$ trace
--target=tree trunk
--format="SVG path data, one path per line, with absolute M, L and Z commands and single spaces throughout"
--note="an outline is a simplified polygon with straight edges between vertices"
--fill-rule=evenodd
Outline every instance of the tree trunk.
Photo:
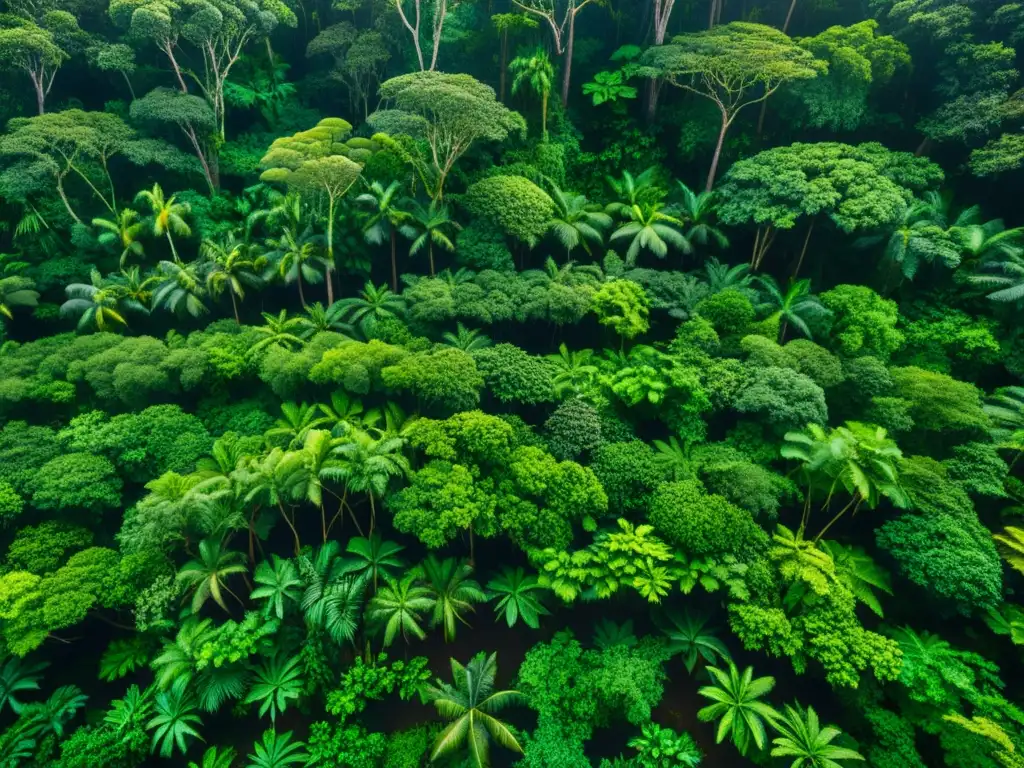
M 813 229 L 817 218 L 813 216 L 809 225 L 796 267 L 792 276 L 795 279 L 800 270 L 806 254 Z
M 428 241 L 428 253 L 430 273 L 431 277 L 435 277 L 435 266 L 432 247 L 432 241 Z
M 660 84 L 658 78 L 650 78 L 648 82 L 646 105 L 646 117 L 649 124 L 653 124 L 655 120 L 657 106 L 660 93 Z
M 756 136 L 758 142 L 762 136 L 764 121 L 765 121 L 768 98 L 762 101 L 757 125 Z M 785 34 L 788 30 L 795 8 L 797 0 L 791 0 L 781 31 Z
M 372 538 L 375 526 L 375 506 L 374 497 L 372 491 L 368 493 L 371 509 L 371 520 L 370 522 L 369 533 Z
M 173 259 L 176 264 L 180 264 L 181 262 L 177 252 L 169 229 L 165 231 L 167 239 L 169 243 Z
M 396 250 L 396 233 L 392 225 L 390 236 L 391 246 L 391 260 L 392 282 L 392 291 L 397 293 L 397 273 Z
M 782 33 L 788 33 L 788 29 L 794 12 L 797 0 L 791 0 L 784 23 L 782 27 Z
M 178 81 L 182 93 L 189 93 L 185 82 L 182 76 L 180 68 L 173 53 L 173 49 L 169 43 L 166 43 L 163 49 L 170 61 Z
M 236 319 L 236 325 L 240 325 L 240 319 L 237 304 L 236 297 L 234 292 L 229 286 L 229 294 L 231 298 L 232 305 L 235 319 Z
M 325 268 L 325 280 L 327 287 L 328 307 L 334 303 L 334 299 L 333 280 L 332 275 L 335 263 L 334 259 L 333 238 L 334 201 L 332 197 L 329 202 L 328 222 L 327 227 L 328 251 L 328 262 Z
M 565 56 L 561 97 L 563 108 L 567 108 L 569 93 L 574 45 L 574 38 L 575 12 L 571 11 L 569 15 L 569 26 Z
M 724 140 L 729 124 L 728 117 L 726 112 L 723 108 L 721 111 L 722 119 L 721 127 L 705 187 L 707 192 L 711 192 L 713 188 Z
M 42 84 L 41 79 L 37 79 L 33 74 L 32 79 L 33 84 L 36 94 L 37 108 L 39 116 L 45 114 L 45 95 Z
M 304 292 L 302 279 L 301 272 L 301 268 L 297 268 L 297 280 L 298 290 L 302 307 L 305 308 L 308 306 L 304 297 Z
M 544 141 L 547 141 L 548 135 L 546 126 L 548 107 L 549 92 L 545 91 L 542 94 L 542 136 Z

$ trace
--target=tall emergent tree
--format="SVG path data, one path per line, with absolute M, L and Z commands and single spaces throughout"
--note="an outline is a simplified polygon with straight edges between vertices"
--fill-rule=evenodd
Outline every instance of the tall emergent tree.
M 565 0 L 565 7 L 560 9 L 558 0 L 527 0 L 523 2 L 512 0 L 515 4 L 525 12 L 535 15 L 546 22 L 551 30 L 556 55 L 564 55 L 561 98 L 563 106 L 568 102 L 574 45 L 576 16 L 588 5 L 596 0 Z
M 813 78 L 826 71 L 827 66 L 780 31 L 764 25 L 744 22 L 734 22 L 705 31 L 677 36 L 670 44 L 649 49 L 641 60 L 649 76 L 662 77 L 673 85 L 713 101 L 721 115 L 721 125 L 706 184 L 709 191 L 713 188 L 726 133 L 744 107 L 765 100 L 785 83 Z
M 327 253 L 324 278 L 326 282 L 329 304 L 334 304 L 333 272 L 335 268 L 334 249 L 334 225 L 336 206 L 357 180 L 362 172 L 362 165 L 349 158 L 353 150 L 343 142 L 351 133 L 352 125 L 341 118 L 325 118 L 312 129 L 276 139 L 259 163 L 265 169 L 260 178 L 265 182 L 282 182 L 293 191 L 326 201 Z
M 426 144 L 408 149 L 382 133 L 373 137 L 397 151 L 413 166 L 432 199 L 439 200 L 443 197 L 445 181 L 455 164 L 474 143 L 481 140 L 502 141 L 512 132 L 525 132 L 525 122 L 519 113 L 510 110 L 496 100 L 494 90 L 467 74 L 451 74 L 426 71 L 391 78 L 380 86 L 380 96 L 391 108 L 371 114 L 369 121 L 374 129 L 386 133 L 403 133 Z

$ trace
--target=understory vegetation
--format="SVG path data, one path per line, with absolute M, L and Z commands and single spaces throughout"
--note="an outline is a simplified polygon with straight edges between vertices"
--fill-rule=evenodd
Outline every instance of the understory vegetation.
M 1024 638 L 1024 337 L 1016 322 L 1024 297 L 1024 235 L 1018 201 L 1024 146 L 1017 46 L 1024 37 L 1022 7 L 988 0 L 832 2 L 621 0 L 5 0 L 0 22 L 0 478 L 0 768 L 288 768 L 485 768 L 674 768 L 756 766 L 800 768 L 1024 768 L 1024 711 L 1019 706 Z

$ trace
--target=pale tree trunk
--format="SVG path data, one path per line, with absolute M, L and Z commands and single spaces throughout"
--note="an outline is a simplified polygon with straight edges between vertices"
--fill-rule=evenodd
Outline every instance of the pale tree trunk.
M 729 118 L 725 109 L 720 107 L 722 120 L 719 134 L 705 188 L 709 193 L 713 188 L 725 136 L 729 126 Z
M 328 221 L 327 228 L 328 250 L 328 262 L 325 268 L 325 280 L 327 285 L 328 307 L 334 303 L 333 277 L 332 276 L 335 263 L 334 259 L 333 238 L 334 199 L 330 197 L 329 204 Z
M 569 93 L 574 44 L 575 10 L 569 13 L 569 26 L 565 57 L 561 97 L 563 108 L 567 108 Z
M 809 244 L 816 220 L 816 217 L 813 217 L 810 222 L 803 244 L 796 267 L 792 276 L 795 279 L 800 270 L 807 252 Z
M 419 32 L 421 17 L 421 0 L 414 0 L 415 4 L 415 26 L 410 24 L 402 6 L 402 0 L 394 0 L 401 21 L 412 37 L 420 69 L 423 72 L 426 68 L 419 38 Z
M 764 122 L 766 116 L 767 98 L 762 103 L 759 115 L 756 132 L 756 136 L 758 141 L 762 135 Z M 787 34 L 796 4 L 796 0 L 791 0 L 781 31 Z
M 447 13 L 447 0 L 435 0 L 435 10 L 433 26 L 433 47 L 430 67 L 430 71 L 435 70 L 442 33 L 445 20 Z

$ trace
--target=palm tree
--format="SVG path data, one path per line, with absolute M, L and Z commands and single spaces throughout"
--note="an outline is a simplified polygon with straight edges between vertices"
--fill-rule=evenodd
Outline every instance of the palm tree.
M 705 271 L 709 294 L 716 294 L 726 290 L 732 290 L 743 291 L 748 288 L 755 278 L 750 274 L 750 265 L 745 263 L 736 265 L 731 267 L 727 264 L 723 264 L 716 258 L 712 257 L 705 264 Z
M 301 318 L 288 318 L 286 310 L 282 309 L 277 316 L 265 312 L 261 313 L 266 324 L 257 327 L 253 330 L 263 337 L 250 348 L 251 352 L 255 353 L 275 344 L 290 350 L 303 347 L 306 341 L 296 333 L 301 333 L 302 322 Z
M 305 315 L 296 316 L 296 326 L 301 329 L 301 338 L 308 340 L 319 333 L 329 332 L 338 333 L 344 336 L 351 336 L 354 328 L 338 319 L 337 313 L 332 313 L 330 309 L 324 307 L 319 301 L 304 307 Z
M 643 249 L 649 250 L 659 258 L 665 258 L 670 245 L 686 254 L 692 253 L 692 245 L 678 228 L 683 226 L 683 222 L 662 207 L 662 203 L 654 203 L 643 206 L 634 205 L 625 211 L 626 221 L 613 232 L 610 238 L 611 242 L 628 239 L 629 246 L 626 252 L 626 262 L 630 265 L 634 264 L 639 253 Z
M 727 648 L 708 625 L 708 618 L 685 611 L 682 615 L 672 612 L 666 615 L 666 621 L 659 626 L 668 639 L 669 649 L 673 654 L 683 654 L 687 670 L 691 675 L 701 657 L 707 663 L 712 664 L 719 660 L 730 662 L 731 658 Z
M 158 743 L 160 747 L 159 753 L 161 757 L 168 758 L 172 756 L 175 746 L 184 754 L 188 747 L 185 739 L 190 737 L 202 738 L 196 728 L 201 726 L 201 720 L 196 711 L 196 703 L 194 697 L 187 690 L 187 680 L 179 677 L 169 690 L 157 692 L 155 699 L 155 708 L 156 714 L 146 725 L 147 730 L 155 730 L 152 741 L 151 751 L 156 751 Z
M 358 575 L 370 574 L 375 592 L 377 590 L 379 577 L 394 577 L 404 563 L 398 554 L 404 550 L 403 546 L 395 542 L 384 540 L 375 533 L 368 537 L 351 537 L 346 547 L 346 552 L 353 556 L 346 567 L 348 572 Z
M 966 211 L 950 229 L 957 239 L 962 254 L 966 256 L 965 262 L 972 264 L 1003 260 L 1009 258 L 1024 256 L 1024 227 L 1006 229 L 1002 220 L 998 219 L 980 223 L 973 219 L 962 221 L 965 217 Z
M 400 633 L 407 644 L 411 635 L 421 640 L 427 635 L 422 627 L 423 614 L 433 608 L 434 601 L 429 590 L 417 583 L 418 572 L 410 572 L 401 581 L 388 576 L 385 579 L 385 585 L 379 589 L 371 600 L 367 609 L 367 621 L 383 629 L 383 647 L 389 647 Z
M 862 547 L 847 546 L 835 541 L 820 541 L 821 549 L 829 555 L 833 561 L 837 580 L 846 586 L 858 601 L 863 603 L 881 618 L 884 614 L 881 603 L 874 590 L 878 590 L 887 594 L 892 595 L 888 573 L 875 563 Z
M 249 763 L 245 768 L 284 768 L 291 765 L 307 765 L 311 757 L 303 751 L 306 744 L 299 740 L 291 741 L 292 732 L 288 731 L 278 735 L 273 729 L 269 729 L 262 735 L 262 741 L 254 743 L 254 753 L 248 756 Z
M 285 228 L 277 238 L 268 238 L 267 243 L 271 250 L 267 252 L 266 259 L 269 265 L 264 271 L 263 278 L 268 279 L 275 275 L 279 277 L 287 284 L 296 283 L 301 303 L 304 308 L 307 304 L 304 293 L 303 281 L 310 284 L 319 284 L 323 279 L 322 270 L 325 264 L 322 236 L 315 234 L 310 225 L 300 232 L 289 227 Z
M 358 297 L 352 297 L 336 301 L 327 311 L 335 319 L 342 320 L 354 326 L 358 325 L 365 336 L 369 334 L 374 324 L 387 317 L 403 318 L 406 307 L 405 298 L 384 286 L 376 287 L 368 280 Z
M 319 423 L 328 428 L 334 436 L 343 436 L 356 427 L 361 423 L 364 412 L 362 401 L 352 397 L 343 388 L 331 393 L 330 403 L 321 403 L 317 405 L 323 415 Z
M 452 642 L 455 638 L 457 621 L 469 626 L 462 613 L 474 611 L 473 604 L 487 601 L 487 596 L 477 581 L 470 578 L 473 568 L 467 563 L 451 558 L 440 560 L 432 555 L 421 565 L 434 602 L 431 626 L 443 625 L 445 641 Z
M 598 366 L 593 363 L 593 350 L 589 349 L 569 351 L 563 342 L 559 347 L 559 354 L 551 354 L 546 357 L 554 373 L 553 382 L 556 393 L 562 396 L 568 392 L 578 393 L 587 388 L 595 381 L 599 371 Z
M 188 768 L 231 768 L 235 758 L 235 753 L 233 748 L 209 747 L 204 753 L 199 764 L 193 761 L 188 762 Z
M 133 306 L 146 307 L 152 300 L 152 292 L 151 287 L 159 282 L 159 278 L 151 274 L 145 277 L 142 276 L 138 267 L 132 267 L 126 270 L 122 269 L 119 275 L 110 277 L 112 283 L 121 289 L 124 303 L 132 302 Z
M 177 581 L 183 583 L 187 590 L 193 590 L 192 611 L 197 614 L 210 596 L 224 611 L 228 610 L 222 594 L 224 590 L 242 604 L 242 600 L 230 590 L 224 582 L 229 575 L 246 572 L 242 553 L 224 549 L 219 541 L 205 538 L 199 545 L 199 558 L 187 562 L 179 571 L 176 577 Z
M 294 448 L 303 443 L 309 431 L 316 428 L 325 422 L 325 418 L 320 415 L 320 407 L 303 402 L 298 404 L 293 401 L 287 401 L 281 404 L 281 417 L 276 420 L 274 426 L 263 434 L 268 445 L 281 444 L 288 448 Z
M 508 68 L 513 75 L 511 91 L 514 96 L 524 87 L 529 87 L 541 100 L 542 126 L 542 135 L 545 142 L 548 136 L 547 123 L 548 103 L 554 76 L 553 66 L 545 49 L 538 47 L 529 55 L 516 57 L 509 63 Z
M 510 728 L 495 715 L 507 706 L 521 701 L 521 694 L 514 690 L 493 691 L 497 671 L 496 654 L 487 656 L 480 652 L 465 667 L 452 658 L 451 662 L 453 685 L 437 680 L 437 686 L 427 687 L 427 696 L 434 704 L 441 716 L 452 721 L 438 736 L 430 756 L 432 762 L 468 745 L 472 764 L 477 768 L 485 768 L 489 763 L 490 738 L 501 746 L 522 754 L 523 750 Z
M 67 286 L 65 292 L 68 298 L 60 308 L 61 317 L 78 317 L 77 327 L 80 332 L 94 326 L 98 331 L 107 331 L 116 326 L 127 327 L 126 311 L 134 311 L 148 315 L 148 311 L 140 302 L 126 297 L 124 290 L 121 286 L 108 283 L 103 279 L 98 271 L 92 270 L 90 284 L 74 283 Z
M 99 218 L 92 219 L 92 225 L 102 230 L 97 239 L 101 245 L 114 245 L 121 250 L 120 257 L 120 266 L 124 268 L 130 255 L 140 259 L 144 256 L 144 250 L 139 238 L 146 227 L 145 223 L 141 221 L 139 213 L 131 208 L 124 208 L 119 213 L 116 221 Z
M 135 200 L 147 202 L 151 210 L 151 225 L 153 235 L 157 237 L 166 236 L 169 244 L 174 262 L 180 262 L 172 235 L 177 235 L 185 237 L 191 235 L 191 229 L 183 218 L 191 211 L 188 203 L 175 203 L 176 195 L 166 198 L 159 184 L 155 183 L 151 190 L 142 190 L 136 196 Z
M 460 230 L 461 226 L 451 218 L 448 206 L 432 200 L 428 206 L 418 202 L 412 208 L 407 225 L 416 235 L 410 247 L 410 256 L 418 254 L 426 245 L 428 252 L 430 275 L 435 276 L 435 265 L 433 251 L 434 244 L 450 253 L 456 249 L 452 239 L 454 233 Z
M 0 278 L 0 314 L 9 319 L 13 320 L 13 314 L 12 309 L 18 307 L 33 307 L 37 306 L 40 294 L 35 289 L 35 283 L 30 279 L 19 276 Z
M 698 718 L 704 722 L 719 721 L 715 741 L 720 744 L 728 735 L 741 755 L 745 755 L 752 741 L 759 751 L 763 749 L 767 741 L 765 720 L 771 725 L 779 714 L 774 708 L 759 700 L 771 691 L 775 683 L 774 678 L 769 676 L 753 679 L 753 668 L 747 667 L 742 674 L 730 660 L 727 672 L 715 667 L 706 667 L 715 685 L 700 687 L 698 693 L 714 702 L 698 711 Z
M 201 244 L 200 253 L 207 261 L 205 265 L 205 284 L 211 295 L 217 297 L 226 291 L 230 296 L 236 324 L 240 324 L 238 302 L 244 300 L 246 288 L 259 288 L 264 284 L 258 273 L 265 267 L 265 257 L 252 255 L 253 246 L 237 238 L 236 233 L 230 233 L 227 238 L 220 242 L 206 240 Z
M 811 294 L 811 281 L 807 279 L 790 282 L 784 294 L 774 278 L 768 275 L 763 275 L 755 278 L 766 294 L 766 301 L 757 308 L 761 311 L 772 312 L 765 320 L 766 324 L 778 326 L 778 343 L 783 343 L 788 326 L 792 325 L 808 338 L 813 336 L 808 322 L 817 317 L 824 317 L 830 314 L 817 297 Z
M 349 563 L 340 555 L 340 546 L 336 540 L 329 540 L 310 554 L 299 557 L 299 571 L 306 587 L 300 603 L 308 626 L 325 630 L 330 638 L 338 643 L 354 641 L 364 604 L 366 577 L 349 571 Z
M 655 464 L 667 475 L 677 481 L 692 478 L 695 472 L 691 454 L 691 441 L 684 438 L 678 438 L 670 435 L 669 441 L 654 440 L 653 444 L 657 453 L 654 458 Z
M 307 481 L 305 458 L 301 451 L 286 451 L 276 446 L 264 456 L 251 458 L 248 464 L 242 466 L 234 472 L 244 489 L 243 497 L 244 503 L 249 504 L 261 500 L 277 508 L 291 531 L 294 539 L 294 551 L 297 556 L 301 548 L 301 543 L 294 519 L 294 509 L 291 515 L 285 509 L 286 504 L 290 505 L 296 499 L 298 491 Z
M 989 300 L 999 302 L 1017 302 L 1024 298 L 1024 256 L 1015 253 L 998 260 L 982 262 L 978 267 L 978 271 L 968 277 L 970 283 L 994 290 L 986 296 Z
M 899 220 L 894 223 L 888 235 L 871 236 L 860 239 L 854 244 L 858 247 L 872 247 L 884 242 L 883 263 L 893 272 L 899 272 L 902 278 L 913 280 L 922 262 L 931 264 L 937 261 L 952 269 L 960 264 L 960 248 L 956 238 L 946 227 L 945 212 L 932 200 L 918 201 L 905 208 Z
M 24 717 L 35 723 L 43 733 L 52 734 L 59 740 L 64 738 L 64 727 L 86 703 L 89 698 L 76 685 L 66 685 L 58 688 L 45 700 L 41 702 L 36 702 L 26 705 L 24 709 Z
M 21 658 L 12 656 L 5 661 L 0 669 L 0 710 L 7 705 L 15 715 L 20 714 L 26 705 L 18 699 L 18 694 L 25 691 L 35 691 L 40 689 L 41 671 L 48 665 L 44 663 L 26 664 Z
M 659 202 L 666 196 L 667 192 L 660 184 L 658 179 L 659 169 L 653 165 L 634 177 L 629 171 L 624 171 L 621 180 L 609 176 L 605 178 L 616 199 L 607 205 L 605 209 L 608 214 L 621 217 L 628 216 L 630 209 L 634 206 L 640 206 L 651 205 Z
M 787 705 L 775 724 L 781 735 L 773 739 L 772 757 L 782 757 L 789 761 L 792 757 L 791 768 L 842 768 L 839 760 L 851 760 L 864 761 L 863 757 L 854 750 L 837 746 L 831 743 L 843 733 L 839 729 L 831 726 L 821 727 L 817 714 L 811 706 L 804 710 L 801 706 Z
M 680 217 L 689 227 L 684 236 L 691 242 L 706 247 L 712 240 L 722 249 L 729 247 L 729 241 L 726 235 L 715 225 L 714 218 L 716 207 L 716 194 L 705 190 L 695 194 L 684 182 L 676 180 L 682 199 Z
M 354 202 L 369 210 L 371 215 L 364 227 L 364 237 L 370 244 L 379 245 L 390 239 L 392 283 L 391 291 L 398 292 L 398 280 L 396 255 L 397 235 L 400 231 L 405 236 L 412 238 L 416 236 L 414 232 L 409 226 L 410 214 L 401 208 L 397 197 L 402 188 L 402 183 L 395 181 L 385 187 L 377 180 L 368 185 L 368 191 L 356 197 Z
M 825 494 L 823 509 L 828 507 L 837 490 L 843 490 L 850 494 L 850 500 L 816 537 L 817 542 L 851 507 L 855 510 L 863 503 L 874 509 L 882 497 L 886 497 L 897 507 L 909 506 L 909 498 L 899 483 L 897 463 L 903 454 L 894 441 L 889 439 L 885 428 L 856 422 L 849 422 L 828 432 L 818 425 L 810 425 L 803 431 L 786 433 L 780 453 L 783 457 L 799 461 L 801 474 L 808 488 L 800 531 L 804 529 L 808 520 L 813 492 L 817 490 Z
M 459 349 L 466 352 L 471 352 L 486 348 L 492 345 L 492 340 L 478 329 L 468 329 L 459 322 L 455 333 L 449 332 L 445 332 L 442 336 L 444 344 Z
M 179 261 L 162 261 L 158 264 L 159 282 L 153 296 L 152 303 L 153 307 L 160 307 L 176 314 L 186 313 L 194 318 L 209 311 L 203 301 L 207 294 L 203 280 L 199 273 L 199 266 L 195 263 L 186 264 Z
M 287 659 L 279 655 L 266 662 L 255 670 L 255 679 L 249 693 L 244 700 L 244 704 L 260 703 L 258 717 L 269 713 L 272 723 L 276 722 L 276 714 L 286 712 L 288 699 L 298 699 L 304 688 L 302 677 L 303 670 L 301 657 L 297 656 Z
M 507 624 L 511 629 L 520 618 L 532 629 L 539 629 L 539 616 L 551 614 L 543 605 L 541 597 L 546 590 L 533 575 L 527 575 L 520 566 L 514 570 L 506 567 L 495 578 L 488 582 L 489 600 L 496 600 L 494 608 L 496 622 L 504 615 Z
M 548 185 L 555 208 L 553 218 L 547 224 L 548 229 L 566 250 L 567 258 L 575 248 L 582 247 L 588 256 L 592 256 L 592 247 L 600 248 L 603 243 L 603 230 L 612 226 L 612 217 L 589 203 L 584 195 L 564 191 L 548 178 Z
M 1002 533 L 993 534 L 993 538 L 996 543 L 1001 554 L 1008 564 L 1017 571 L 1024 573 L 1024 529 L 1013 526 L 1006 526 Z
M 253 581 L 257 586 L 250 594 L 251 600 L 266 600 L 264 607 L 264 615 L 269 618 L 273 613 L 279 621 L 283 620 L 287 603 L 298 603 L 303 583 L 293 562 L 274 554 L 270 561 L 261 561 L 254 572 Z
M 371 512 L 370 535 L 374 532 L 376 512 L 375 498 L 383 496 L 392 477 L 404 477 L 410 470 L 408 459 L 400 452 L 406 442 L 402 438 L 386 437 L 376 439 L 363 430 L 354 430 L 345 441 L 336 447 L 337 464 L 323 470 L 323 475 L 329 479 L 344 483 L 346 492 L 366 493 L 370 502 Z

